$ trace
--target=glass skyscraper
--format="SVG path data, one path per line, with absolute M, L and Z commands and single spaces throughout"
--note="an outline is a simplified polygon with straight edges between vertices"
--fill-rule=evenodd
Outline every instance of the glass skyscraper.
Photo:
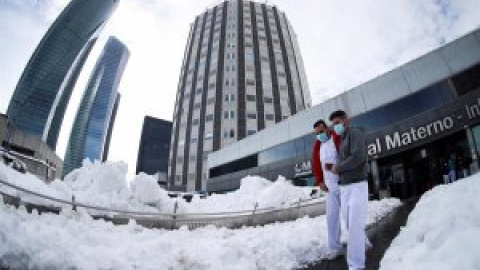
M 103 162 L 107 161 L 109 152 L 111 138 L 116 118 L 117 113 L 121 98 L 121 93 L 117 93 L 112 113 L 110 120 L 110 123 L 108 129 L 102 158 L 102 162 Z
M 42 138 L 51 148 L 55 150 L 65 111 L 78 76 L 101 30 L 118 5 L 118 0 L 72 0 L 55 21 L 40 42 L 25 68 L 14 92 L 7 112 L 9 120 L 14 127 L 28 133 Z
M 172 122 L 147 116 L 146 116 L 144 120 L 141 137 L 138 154 L 136 173 L 143 172 L 152 175 L 160 172 L 166 175 L 168 170 L 168 161 L 172 127 Z
M 79 107 L 70 136 L 64 162 L 63 175 L 65 175 L 77 168 L 82 166 L 83 159 L 87 158 L 91 160 L 102 160 L 105 147 L 110 144 L 106 140 L 111 138 L 108 135 L 110 127 L 113 127 L 113 121 L 115 118 L 115 103 L 118 107 L 117 91 L 121 78 L 129 57 L 129 52 L 126 46 L 114 37 L 110 37 L 98 61 L 90 78 Z
M 169 160 L 169 184 L 177 189 L 182 188 L 189 191 L 204 190 L 207 177 L 205 160 L 209 152 L 218 150 L 274 124 L 311 106 L 310 94 L 296 35 L 285 14 L 274 6 L 249 1 L 234 0 L 222 2 L 197 17 L 191 27 L 189 37 L 184 56 L 176 100 Z

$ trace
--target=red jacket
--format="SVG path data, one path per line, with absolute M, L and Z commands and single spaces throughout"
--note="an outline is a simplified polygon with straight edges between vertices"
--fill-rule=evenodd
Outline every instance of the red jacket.
M 315 185 L 318 186 L 322 183 L 324 182 L 323 172 L 320 159 L 320 152 L 321 142 L 316 139 L 313 146 L 312 157 L 312 172 L 315 178 Z M 340 145 L 341 141 L 341 137 L 334 132 L 332 131 L 331 135 L 336 148 L 338 153 Z

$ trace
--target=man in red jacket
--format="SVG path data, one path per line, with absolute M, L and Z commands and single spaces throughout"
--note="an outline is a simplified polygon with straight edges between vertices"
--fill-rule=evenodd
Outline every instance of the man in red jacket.
M 338 184 L 339 176 L 331 171 L 334 165 L 338 163 L 338 151 L 340 146 L 341 138 L 334 131 L 329 128 L 322 119 L 314 123 L 314 131 L 317 138 L 313 148 L 312 159 L 312 168 L 317 184 L 323 192 L 327 192 L 326 201 L 326 207 L 327 229 L 328 233 L 327 237 L 328 241 L 327 245 L 328 249 L 325 259 L 332 260 L 344 254 L 344 250 L 340 241 L 341 230 L 340 215 L 340 189 Z

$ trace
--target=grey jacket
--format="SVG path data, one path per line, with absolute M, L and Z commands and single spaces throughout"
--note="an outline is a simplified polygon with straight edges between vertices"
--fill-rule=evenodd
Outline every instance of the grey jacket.
M 359 182 L 366 181 L 368 171 L 367 162 L 367 156 L 365 136 L 363 131 L 357 128 L 348 127 L 342 137 L 339 153 L 339 162 L 336 167 L 337 171 L 339 174 L 339 185 L 346 185 Z

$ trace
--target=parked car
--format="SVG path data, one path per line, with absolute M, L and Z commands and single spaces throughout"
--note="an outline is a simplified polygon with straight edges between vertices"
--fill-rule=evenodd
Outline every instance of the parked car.
M 0 154 L 1 162 L 6 165 L 13 168 L 15 170 L 22 173 L 26 173 L 27 169 L 27 167 L 25 163 L 9 153 L 6 149 L 2 148 L 0 148 Z

